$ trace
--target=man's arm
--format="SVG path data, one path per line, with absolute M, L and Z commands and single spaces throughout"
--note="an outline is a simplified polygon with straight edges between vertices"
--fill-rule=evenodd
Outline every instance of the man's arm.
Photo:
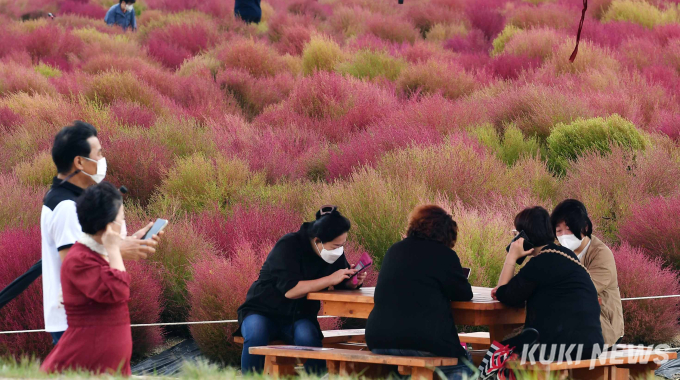
M 70 249 L 70 246 L 69 248 L 65 248 L 61 250 L 58 251 L 60 258 L 61 262 L 63 263 Z

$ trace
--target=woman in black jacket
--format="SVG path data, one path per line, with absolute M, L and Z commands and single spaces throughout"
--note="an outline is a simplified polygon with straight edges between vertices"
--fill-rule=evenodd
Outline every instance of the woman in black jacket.
M 457 224 L 447 212 L 435 205 L 424 205 L 416 208 L 411 214 L 406 238 L 390 247 L 383 260 L 375 291 L 374 306 L 366 324 L 366 341 L 370 350 L 377 354 L 404 356 L 444 356 L 470 359 L 466 351 L 460 344 L 451 307 L 451 301 L 469 301 L 473 294 L 456 252 L 452 250 L 457 238 Z M 461 361 L 458 365 L 439 368 L 451 379 L 458 379 L 473 372 Z
M 330 287 L 352 289 L 361 286 L 366 276 L 365 272 L 357 276 L 357 286 L 348 280 L 356 271 L 351 268 L 343 252 L 343 248 L 351 225 L 349 220 L 341 215 L 336 206 L 324 206 L 316 213 L 316 221 L 303 224 L 298 232 L 287 234 L 278 241 L 263 264 L 259 277 L 252 285 L 247 293 L 246 300 L 238 309 L 239 328 L 234 335 L 242 335 L 244 339 L 241 364 L 243 373 L 254 371 L 263 371 L 265 357 L 248 353 L 249 347 L 266 346 L 271 340 L 282 340 L 289 344 L 301 346 L 321 347 L 323 337 L 317 318 L 321 302 L 306 300 L 307 293 L 326 289 Z M 309 360 L 304 364 L 308 372 L 320 373 L 325 369 L 325 361 Z
M 600 322 L 600 308 L 596 289 L 588 272 L 571 250 L 555 244 L 555 236 L 549 213 L 543 208 L 539 206 L 525 209 L 516 216 L 514 222 L 516 234 L 524 231 L 533 249 L 524 250 L 524 239 L 520 238 L 511 244 L 502 270 L 497 288 L 492 291 L 492 295 L 502 303 L 515 307 L 522 307 L 526 304 L 526 315 L 525 328 L 535 328 L 539 333 L 539 344 L 543 345 L 540 349 L 532 350 L 534 357 L 527 358 L 539 360 L 539 355 L 545 355 L 546 360 L 553 356 L 552 360 L 567 359 L 555 357 L 560 351 L 560 345 L 564 344 L 566 349 L 561 352 L 570 352 L 571 360 L 584 359 L 590 359 L 593 353 L 601 350 L 604 343 Z M 530 255 L 530 261 L 514 276 L 516 261 Z

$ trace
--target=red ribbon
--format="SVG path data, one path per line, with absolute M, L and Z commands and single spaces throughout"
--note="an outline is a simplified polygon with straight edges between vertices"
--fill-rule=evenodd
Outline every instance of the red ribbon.
M 582 13 L 581 17 L 577 34 L 576 43 L 575 49 L 573 51 L 569 59 L 569 61 L 573 63 L 575 59 L 578 52 L 578 47 L 580 40 L 583 25 L 586 11 L 587 9 L 587 0 L 583 0 L 583 6 Z

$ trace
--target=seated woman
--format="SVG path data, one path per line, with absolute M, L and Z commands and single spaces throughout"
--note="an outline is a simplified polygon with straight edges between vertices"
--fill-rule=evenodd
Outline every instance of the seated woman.
M 514 221 L 515 231 L 524 232 L 534 248 L 524 251 L 524 239 L 520 238 L 511 244 L 500 277 L 497 288 L 492 291 L 492 296 L 504 304 L 514 307 L 524 307 L 526 302 L 526 315 L 525 328 L 533 328 L 539 332 L 539 344 L 547 345 L 544 351 L 546 356 L 562 343 L 568 348 L 573 344 L 575 348 L 571 351 L 571 359 L 576 360 L 578 345 L 582 345 L 581 359 L 590 359 L 594 350 L 601 350 L 604 342 L 599 318 L 600 312 L 597 293 L 589 274 L 572 251 L 554 243 L 555 237 L 547 210 L 539 206 L 525 209 L 516 216 Z M 515 267 L 517 260 L 527 256 L 533 257 L 515 276 Z M 534 359 L 538 361 L 541 350 L 536 350 Z
M 99 373 L 120 373 L 126 376 L 131 374 L 130 363 L 132 344 L 129 312 L 128 307 L 130 278 L 125 268 L 120 251 L 120 246 L 126 233 L 122 196 L 116 188 L 109 183 L 103 182 L 87 189 L 76 202 L 78 219 L 84 235 L 72 246 L 61 267 L 61 282 L 64 306 L 67 317 L 68 327 L 63 336 L 41 366 L 41 370 L 48 372 L 58 372 L 69 369 L 81 369 Z
M 376 286 L 374 300 L 375 304 L 366 324 L 366 342 L 371 351 L 378 354 L 402 356 L 436 356 L 464 358 L 470 361 L 470 356 L 460 343 L 451 307 L 451 301 L 467 301 L 472 299 L 473 294 L 456 253 L 453 249 L 457 238 L 458 228 L 456 223 L 446 211 L 435 205 L 424 205 L 416 208 L 411 212 L 406 238 L 390 247 L 384 257 Z M 439 368 L 451 379 L 461 379 L 464 375 L 471 378 L 472 372 L 461 359 L 458 365 Z
M 573 251 L 586 268 L 590 274 L 601 301 L 600 321 L 605 344 L 612 346 L 624 335 L 624 325 L 621 300 L 617 277 L 616 264 L 611 250 L 599 239 L 592 235 L 593 226 L 584 204 L 577 200 L 567 199 L 556 206 L 551 215 L 551 222 L 561 246 Z
M 244 339 L 241 364 L 243 373 L 254 371 L 262 371 L 264 367 L 264 356 L 249 354 L 249 347 L 266 346 L 271 340 L 282 340 L 289 344 L 314 347 L 321 347 L 323 337 L 317 318 L 320 307 L 320 302 L 305 299 L 308 293 L 326 289 L 330 287 L 352 289 L 361 286 L 366 276 L 365 272 L 357 276 L 357 285 L 348 280 L 356 271 L 350 268 L 343 251 L 351 225 L 349 220 L 341 215 L 336 206 L 324 206 L 316 214 L 316 221 L 303 223 L 298 232 L 285 235 L 275 245 L 263 265 L 258 278 L 252 285 L 247 293 L 246 300 L 238 309 L 239 328 L 234 335 L 242 335 Z M 317 373 L 325 370 L 325 361 L 309 360 L 304 364 L 307 371 Z

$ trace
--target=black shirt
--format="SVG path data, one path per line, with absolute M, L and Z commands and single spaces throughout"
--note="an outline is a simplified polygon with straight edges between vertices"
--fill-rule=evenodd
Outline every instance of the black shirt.
M 459 341 L 450 302 L 471 300 L 473 296 L 471 287 L 463 273 L 459 258 L 453 250 L 438 242 L 409 237 L 393 245 L 385 255 L 379 275 L 374 298 L 375 305 L 368 319 L 366 327 L 366 339 L 369 349 L 408 349 L 428 352 L 438 356 L 461 357 L 466 354 Z
M 508 284 L 499 287 L 496 294 L 499 301 L 509 306 L 522 307 L 526 304 L 526 318 L 525 327 L 538 330 L 540 344 L 584 344 L 583 354 L 589 357 L 594 344 L 604 345 L 600 321 L 600 308 L 596 289 L 587 271 L 575 262 L 555 252 L 543 252 L 527 261 L 528 262 Z M 543 250 L 555 250 L 563 252 L 578 262 L 578 258 L 572 251 L 554 244 L 549 244 Z
M 315 280 L 329 275 L 340 269 L 345 269 L 350 267 L 344 254 L 332 264 L 328 264 L 315 252 L 307 231 L 311 223 L 304 223 L 298 232 L 287 234 L 280 239 L 269 254 L 261 269 L 259 277 L 251 286 L 246 296 L 246 300 L 238 309 L 239 325 L 249 315 L 254 313 L 282 320 L 290 320 L 291 323 L 298 319 L 308 319 L 312 321 L 318 326 L 317 317 L 320 307 L 320 302 L 302 298 L 295 300 L 286 298 L 285 294 L 297 285 L 299 281 Z M 344 288 L 343 283 L 334 288 Z M 240 330 L 234 334 L 240 334 Z

